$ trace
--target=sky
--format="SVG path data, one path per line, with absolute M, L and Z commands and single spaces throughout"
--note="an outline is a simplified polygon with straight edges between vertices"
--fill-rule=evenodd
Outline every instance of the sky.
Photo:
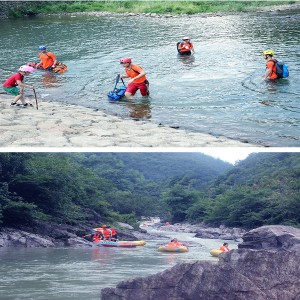
M 241 160 L 245 159 L 248 155 L 252 153 L 259 152 L 258 148 L 254 150 L 250 148 L 238 148 L 226 147 L 224 148 L 209 148 L 206 150 L 200 150 L 201 153 L 206 154 L 215 158 L 217 158 L 230 163 L 234 164 Z
M 212 147 L 210 148 L 204 149 L 200 149 L 199 153 L 200 152 L 216 158 L 218 158 L 224 161 L 234 164 L 241 160 L 246 159 L 248 155 L 252 153 L 267 152 L 299 152 L 294 149 L 288 148 L 251 148 L 252 147 L 246 148 L 240 148 L 228 147 L 220 148 Z

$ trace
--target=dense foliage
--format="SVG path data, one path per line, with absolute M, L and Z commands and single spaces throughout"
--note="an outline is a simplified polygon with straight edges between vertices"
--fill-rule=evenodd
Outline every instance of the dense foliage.
M 211 12 L 233 12 L 252 11 L 262 7 L 286 4 L 293 4 L 297 1 L 212 1 L 158 1 L 147 1 L 142 0 L 138 1 L 31 1 L 29 4 L 28 1 L 22 5 L 22 3 L 11 4 L 15 6 L 9 12 L 10 17 L 20 17 L 26 15 L 35 15 L 41 13 L 53 14 L 54 13 L 95 12 L 131 13 L 147 13 L 170 14 L 191 14 Z
M 171 186 L 168 193 L 177 193 L 177 202 L 181 202 L 182 212 L 179 218 L 174 218 L 178 213 L 179 206 L 176 203 L 172 211 L 173 221 L 179 221 L 204 222 L 217 225 L 240 226 L 251 228 L 263 225 L 272 224 L 300 225 L 300 153 L 260 153 L 250 155 L 248 159 L 242 161 L 236 166 L 210 183 L 204 191 L 197 191 L 189 189 L 189 182 L 185 182 L 179 186 Z M 165 201 L 170 204 L 170 197 L 166 196 Z M 185 215 L 184 219 L 181 218 Z
M 168 210 L 167 204 L 162 200 L 160 196 L 164 188 L 171 180 L 174 171 L 178 176 L 182 176 L 193 167 L 193 176 L 205 184 L 229 168 L 229 164 L 213 159 L 201 154 L 190 154 L 183 155 L 179 153 L 169 154 L 156 154 L 132 153 L 125 154 L 111 153 L 73 153 L 69 154 L 59 153 L 0 153 L 0 221 L 5 227 L 20 224 L 29 224 L 35 220 L 47 220 L 62 222 L 74 223 L 98 217 L 104 220 L 118 220 L 129 221 L 136 217 L 144 215 L 161 215 Z M 160 176 L 154 176 L 155 170 Z M 196 159 L 197 155 L 199 159 L 197 164 Z
M 119 221 L 133 222 L 140 217 L 157 215 L 172 222 L 203 222 L 215 225 L 240 226 L 250 228 L 268 224 L 300 225 L 300 153 L 263 153 L 253 154 L 243 161 L 234 166 L 199 153 L 0 153 L 0 223 L 4 226 L 16 226 L 24 224 L 30 224 L 36 220 L 53 221 L 74 224 L 88 220 Z

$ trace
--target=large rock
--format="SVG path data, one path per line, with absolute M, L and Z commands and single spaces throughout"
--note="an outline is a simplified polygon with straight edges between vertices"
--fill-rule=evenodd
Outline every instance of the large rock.
M 285 250 L 292 250 L 295 248 L 299 248 L 300 244 L 300 230 L 290 226 L 286 226 L 275 225 L 271 226 L 264 226 L 250 231 L 243 236 L 243 243 L 239 244 L 239 248 L 260 249 L 276 249 L 281 248 Z
M 127 300 L 132 299 L 155 300 L 229 300 L 246 300 L 250 299 L 261 300 L 292 300 L 300 299 L 300 229 L 283 226 L 265 226 L 245 234 L 246 240 L 250 238 L 254 241 L 254 249 L 241 247 L 228 253 L 221 254 L 218 264 L 202 261 L 198 261 L 191 263 L 178 264 L 172 268 L 158 274 L 143 278 L 136 278 L 121 282 L 114 288 L 106 288 L 102 290 L 102 300 Z M 266 237 L 269 242 L 268 249 L 256 250 L 258 241 L 263 241 Z M 247 246 L 251 247 L 248 242 Z
M 25 232 L 27 231 L 18 230 L 10 228 L 4 228 L 0 233 L 0 247 L 24 247 L 28 248 L 35 247 L 44 247 L 46 248 L 55 246 L 53 238 L 45 237 L 36 234 Z

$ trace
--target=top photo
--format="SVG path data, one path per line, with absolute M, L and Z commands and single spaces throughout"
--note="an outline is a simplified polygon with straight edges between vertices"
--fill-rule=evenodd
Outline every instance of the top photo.
M 0 1 L 0 8 L 0 92 L 1 122 L 0 149 L 27 147 L 97 147 L 102 148 L 141 147 L 300 147 L 299 127 L 300 123 L 300 60 L 300 2 L 292 1 L 90 1 Z

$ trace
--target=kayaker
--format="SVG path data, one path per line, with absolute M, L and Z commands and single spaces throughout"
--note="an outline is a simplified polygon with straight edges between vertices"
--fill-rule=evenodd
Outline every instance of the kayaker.
M 102 225 L 104 240 L 109 240 L 109 242 L 112 238 L 112 232 L 109 228 L 108 229 L 106 225 Z
M 57 63 L 57 59 L 55 55 L 53 53 L 46 50 L 46 46 L 44 45 L 40 45 L 39 48 L 40 52 L 38 56 L 39 56 L 41 61 L 36 66 L 36 68 L 41 68 L 47 71 L 52 71 L 54 67 L 55 67 Z
M 117 241 L 118 237 L 117 236 L 117 231 L 113 228 L 111 226 L 107 226 L 107 227 L 111 232 L 111 240 L 116 241 Z
M 195 52 L 193 44 L 190 40 L 190 37 L 186 37 L 182 38 L 182 41 L 177 43 L 177 49 L 179 53 L 179 54 L 184 55 L 190 55 L 190 54 Z
M 24 75 L 25 77 L 36 70 L 32 67 L 24 65 L 20 67 L 18 72 L 9 77 L 3 84 L 3 88 L 6 92 L 16 96 L 12 102 L 11 101 L 11 105 L 15 105 L 25 107 L 27 107 L 29 104 L 25 102 L 24 97 L 24 88 L 30 89 L 34 89 L 34 86 L 23 83 L 24 79 Z M 16 103 L 20 100 L 22 104 L 18 104 Z
M 173 238 L 167 245 L 167 246 L 172 247 L 176 247 L 183 246 L 176 238 Z
M 94 232 L 92 239 L 93 242 L 101 242 L 99 241 L 103 240 L 103 236 L 100 232 L 96 231 L 97 232 Z
M 228 247 L 228 243 L 223 243 L 223 246 L 220 247 L 220 250 L 224 252 L 229 252 L 230 250 Z
M 141 95 L 144 96 L 149 96 L 149 83 L 146 77 L 146 72 L 138 65 L 132 64 L 132 62 L 131 58 L 121 58 L 120 63 L 124 68 L 126 75 L 121 76 L 121 78 L 130 78 L 125 92 L 125 97 L 128 99 L 133 99 L 133 97 L 137 91 L 138 90 L 140 90 Z
M 263 51 L 263 56 L 266 61 L 266 70 L 263 80 L 269 79 L 273 79 L 272 80 L 279 78 L 278 77 L 276 73 L 276 64 L 277 60 L 273 58 L 274 54 L 275 54 L 273 50 L 267 50 Z

